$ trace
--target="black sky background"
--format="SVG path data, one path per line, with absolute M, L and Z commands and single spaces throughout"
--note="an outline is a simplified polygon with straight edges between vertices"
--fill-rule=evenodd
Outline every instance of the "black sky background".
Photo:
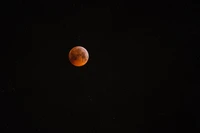
M 199 33 L 199 19 L 198 11 L 199 5 L 193 2 L 171 3 L 145 2 L 138 2 L 128 3 L 120 1 L 111 2 L 95 1 L 91 2 L 87 1 L 82 2 L 66 1 L 44 1 L 9 1 L 2 3 L 1 28 L 2 36 L 0 48 L 1 60 L 1 74 L 0 89 L 1 98 L 0 103 L 1 113 L 0 118 L 1 132 L 24 132 L 28 133 L 35 132 L 64 133 L 116 132 L 153 133 L 198 132 L 200 122 L 199 119 L 199 64 L 199 49 L 198 45 Z M 77 68 L 71 65 L 68 59 L 68 53 L 73 46 L 80 45 L 84 47 L 88 50 L 90 58 L 87 64 L 81 68 Z

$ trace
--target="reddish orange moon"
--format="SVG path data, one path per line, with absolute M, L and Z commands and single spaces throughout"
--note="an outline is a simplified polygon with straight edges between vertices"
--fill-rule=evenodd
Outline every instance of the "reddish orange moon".
M 80 46 L 76 46 L 72 48 L 69 53 L 69 60 L 71 63 L 72 64 L 77 67 L 79 67 L 83 66 L 88 62 L 89 56 L 88 52 L 84 47 Z

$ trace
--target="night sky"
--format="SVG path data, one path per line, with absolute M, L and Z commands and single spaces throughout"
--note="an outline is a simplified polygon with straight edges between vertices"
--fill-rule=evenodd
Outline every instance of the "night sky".
M 200 36 L 199 17 L 198 9 L 200 5 L 190 2 L 173 3 L 149 2 L 132 2 L 127 3 L 122 1 L 109 2 L 99 1 L 84 1 L 80 2 L 55 0 L 25 1 L 11 1 L 1 2 L 1 31 L 2 33 L 0 47 L 0 127 L 1 133 L 33 133 L 37 132 L 60 133 L 112 133 L 116 132 L 127 133 L 172 133 L 183 132 L 194 133 L 199 132 L 200 124 L 200 110 L 199 105 L 200 83 L 200 49 L 198 41 Z M 87 64 L 82 67 L 76 67 L 71 64 L 68 58 L 68 53 L 72 47 L 80 45 L 87 49 L 89 53 L 89 60 Z

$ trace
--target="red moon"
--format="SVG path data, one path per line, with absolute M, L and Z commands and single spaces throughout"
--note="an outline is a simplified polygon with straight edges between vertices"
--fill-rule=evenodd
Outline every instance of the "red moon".
M 72 64 L 77 67 L 79 67 L 83 66 L 88 62 L 89 56 L 88 52 L 84 47 L 80 46 L 76 46 L 72 48 L 69 53 L 69 59 L 71 63 Z

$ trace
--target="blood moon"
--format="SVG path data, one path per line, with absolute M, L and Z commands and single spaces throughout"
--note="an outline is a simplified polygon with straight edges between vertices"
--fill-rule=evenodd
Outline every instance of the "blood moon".
M 76 46 L 72 48 L 69 53 L 69 59 L 72 64 L 77 67 L 79 67 L 83 66 L 88 62 L 89 56 L 88 52 L 84 47 L 80 46 Z

